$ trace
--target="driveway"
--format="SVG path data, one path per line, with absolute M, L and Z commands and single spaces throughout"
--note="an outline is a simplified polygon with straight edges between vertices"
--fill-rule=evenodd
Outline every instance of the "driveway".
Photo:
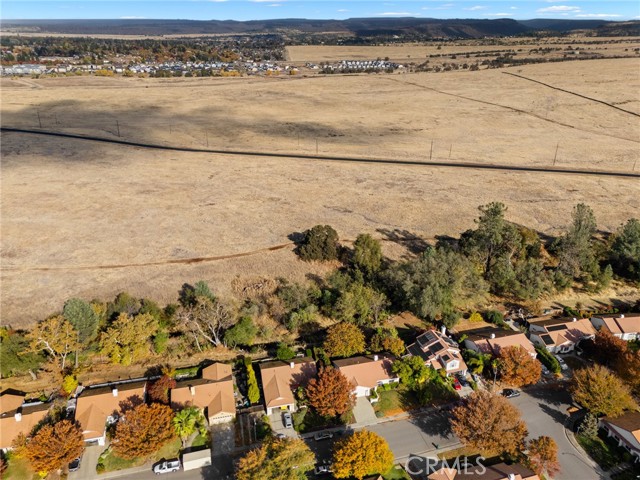
M 210 428 L 211 435 L 212 455 L 228 454 L 235 448 L 235 433 L 234 422 L 212 425 Z
M 285 428 L 283 421 L 283 412 L 279 411 L 269 416 L 271 427 L 275 434 L 282 434 L 286 436 L 294 438 L 298 438 L 297 432 L 292 428 Z
M 596 480 L 602 478 L 595 470 L 592 462 L 584 457 L 573 445 L 568 439 L 563 423 L 567 420 L 567 409 L 572 401 L 564 383 L 549 383 L 526 388 L 519 397 L 511 398 L 510 402 L 520 410 L 529 430 L 529 438 L 535 438 L 544 435 L 552 437 L 558 445 L 558 457 L 561 468 L 560 472 L 553 478 L 556 480 Z
M 96 471 L 96 466 L 100 455 L 106 448 L 106 446 L 93 445 L 85 447 L 80 466 L 78 471 L 69 473 L 68 478 L 70 480 L 87 480 L 89 479 L 98 478 Z
M 353 409 L 353 413 L 355 421 L 355 425 L 352 426 L 355 428 L 361 426 L 373 424 L 377 423 L 379 421 L 375 414 L 374 408 L 370 402 L 366 397 L 359 397 L 356 399 L 356 403 Z

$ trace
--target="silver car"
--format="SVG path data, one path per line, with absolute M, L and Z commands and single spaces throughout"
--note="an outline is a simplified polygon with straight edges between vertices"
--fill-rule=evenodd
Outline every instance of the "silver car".
M 293 428 L 293 424 L 292 417 L 291 413 L 287 412 L 286 411 L 283 415 L 283 423 L 285 428 Z

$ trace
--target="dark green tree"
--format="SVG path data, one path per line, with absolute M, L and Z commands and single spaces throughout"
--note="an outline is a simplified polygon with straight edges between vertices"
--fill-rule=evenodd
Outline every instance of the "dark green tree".
M 558 241 L 556 245 L 559 262 L 558 267 L 560 271 L 577 279 L 586 274 L 590 278 L 596 277 L 599 271 L 593 239 L 597 229 L 595 216 L 591 208 L 585 204 L 580 203 L 574 207 L 572 214 L 572 223 L 567 231 Z
M 334 315 L 338 320 L 353 322 L 360 326 L 369 326 L 373 324 L 377 324 L 380 320 L 385 308 L 388 304 L 388 300 L 384 294 L 370 287 L 358 282 L 354 282 L 344 291 L 340 295 L 334 307 Z
M 240 345 L 251 346 L 257 332 L 257 328 L 250 317 L 243 317 L 232 327 L 227 330 L 224 335 L 224 342 L 228 347 L 233 348 Z
M 303 241 L 298 248 L 298 253 L 301 259 L 308 261 L 325 261 L 334 260 L 338 258 L 339 249 L 338 236 L 337 232 L 329 225 L 317 225 L 305 232 Z
M 40 352 L 35 352 L 29 351 L 30 340 L 22 333 L 20 332 L 2 329 L 2 334 L 0 342 L 0 374 L 4 378 L 14 375 L 24 374 L 30 371 L 37 371 L 45 360 L 44 355 Z
M 617 231 L 610 251 L 610 258 L 617 273 L 633 280 L 640 281 L 640 220 L 635 218 L 631 218 Z
M 488 293 L 488 286 L 479 274 L 472 261 L 460 253 L 443 248 L 434 249 L 430 247 L 416 260 L 395 265 L 383 274 L 384 282 L 390 290 L 390 297 L 398 308 L 407 309 L 422 318 L 432 320 L 439 318 L 450 320 L 453 324 L 457 318 L 456 308 L 466 307 L 483 299 Z
M 295 357 L 295 351 L 287 345 L 281 342 L 278 346 L 276 353 L 276 357 L 280 360 L 285 361 L 287 361 Z
M 379 271 L 382 263 L 382 254 L 380 242 L 368 234 L 359 234 L 354 243 L 354 247 L 352 259 L 353 265 L 369 278 L 370 278 Z
M 86 345 L 96 337 L 99 319 L 89 303 L 79 298 L 72 298 L 66 301 L 63 308 L 63 317 L 70 322 L 78 332 L 79 336 L 79 341 L 82 345 Z

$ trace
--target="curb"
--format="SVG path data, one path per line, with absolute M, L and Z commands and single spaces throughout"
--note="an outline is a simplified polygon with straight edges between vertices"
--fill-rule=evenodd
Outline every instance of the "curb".
M 575 436 L 573 429 L 578 418 L 574 417 L 568 416 L 563 425 L 564 427 L 564 432 L 566 437 L 569 442 L 582 458 L 582 461 L 592 467 L 598 474 L 602 478 L 610 478 L 607 472 L 602 469 L 585 451 L 580 445 Z

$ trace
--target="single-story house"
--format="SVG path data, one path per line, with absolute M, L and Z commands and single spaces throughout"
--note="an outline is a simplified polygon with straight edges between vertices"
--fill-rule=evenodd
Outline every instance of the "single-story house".
M 597 316 L 591 317 L 591 322 L 598 331 L 604 329 L 620 339 L 628 341 L 638 339 L 640 338 L 640 314 L 620 314 L 613 316 Z
M 231 366 L 220 363 L 215 363 L 201 370 L 201 378 L 178 381 L 175 388 L 170 390 L 171 408 L 178 409 L 188 406 L 193 406 L 201 408 L 210 425 L 229 422 L 235 420 L 236 412 L 232 372 Z
M 315 361 L 311 358 L 307 357 L 297 357 L 288 362 L 282 361 L 272 361 L 264 362 L 259 365 L 259 369 L 261 374 L 263 394 L 265 403 L 265 408 L 267 415 L 271 415 L 276 410 L 281 410 L 296 411 L 296 404 L 294 395 L 297 388 L 306 385 L 311 378 L 315 377 L 317 373 L 317 369 Z
M 526 480 L 540 480 L 539 476 L 532 471 L 520 464 L 516 464 L 508 465 L 504 463 L 500 463 L 492 466 L 478 465 L 470 466 L 466 468 L 448 468 L 453 466 L 445 466 L 428 475 L 427 480 Z
M 576 345 L 583 339 L 591 339 L 595 337 L 596 332 L 589 319 L 565 318 L 557 318 L 553 319 L 546 319 L 541 321 L 529 320 L 529 335 L 530 339 L 534 344 L 546 349 L 552 353 L 567 353 L 574 350 Z
M 467 374 L 467 366 L 462 357 L 458 344 L 444 333 L 444 327 L 442 331 L 430 330 L 418 336 L 415 342 L 407 347 L 408 356 L 420 356 L 426 364 L 437 370 L 444 369 L 447 375 L 459 373 L 463 375 Z
M 372 391 L 375 391 L 379 385 L 399 382 L 399 377 L 392 373 L 391 367 L 394 359 L 391 355 L 377 355 L 359 356 L 337 360 L 333 361 L 334 366 L 341 372 L 354 387 L 354 392 L 357 397 L 363 397 L 370 396 Z
M 464 341 L 465 347 L 476 352 L 495 356 L 499 356 L 501 349 L 513 346 L 518 347 L 522 347 L 535 359 L 537 355 L 535 347 L 526 335 L 518 331 L 493 328 L 484 328 L 476 330 L 464 332 L 467 336 Z
M 608 436 L 614 438 L 617 442 L 619 446 L 627 450 L 633 457 L 635 462 L 640 463 L 640 412 L 629 412 L 619 417 L 615 418 L 605 417 L 599 420 L 600 426 L 606 431 Z
M 146 391 L 146 380 L 130 382 L 117 383 L 84 388 L 77 399 L 75 417 L 82 429 L 85 442 L 89 444 L 105 445 L 106 436 L 106 426 L 116 422 L 123 407 L 127 408 L 144 402 Z
M 28 436 L 36 425 L 46 417 L 50 409 L 51 403 L 36 402 L 24 403 L 24 393 L 16 390 L 9 389 L 0 393 L 0 449 L 5 450 L 10 449 L 15 438 L 20 434 Z

